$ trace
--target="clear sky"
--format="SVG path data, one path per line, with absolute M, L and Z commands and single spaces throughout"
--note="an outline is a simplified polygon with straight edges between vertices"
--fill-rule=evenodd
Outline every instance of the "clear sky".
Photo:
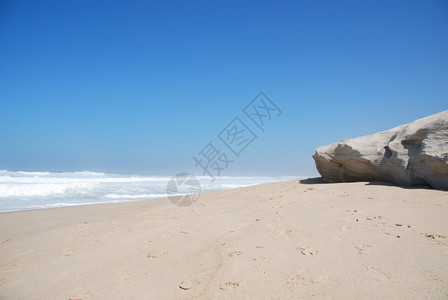
M 236 116 L 244 116 L 242 109 L 262 90 L 282 111 L 282 115 L 268 123 L 265 132 L 254 130 L 258 137 L 228 168 L 226 175 L 316 175 L 312 154 L 317 146 L 383 130 L 448 109 L 448 1 L 120 1 L 39 1 L 1 0 L 0 6 L 0 169 L 38 171 L 78 171 L 83 170 L 130 173 L 171 174 L 182 171 L 201 173 L 192 160 L 211 140 L 224 151 L 216 135 Z

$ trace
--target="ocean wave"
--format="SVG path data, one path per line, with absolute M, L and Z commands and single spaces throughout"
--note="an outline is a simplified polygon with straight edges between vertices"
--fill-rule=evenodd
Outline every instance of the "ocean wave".
M 106 183 L 117 183 L 140 182 L 168 182 L 169 178 L 162 178 L 140 177 L 103 177 L 99 178 L 79 177 L 25 177 L 3 176 L 0 175 L 0 183 L 60 183 L 83 182 Z
M 50 175 L 55 176 L 61 175 L 62 176 L 72 175 L 77 176 L 100 176 L 105 175 L 105 173 L 101 173 L 88 171 L 68 172 L 51 172 L 47 171 L 43 172 L 31 171 L 16 171 L 0 170 L 0 175 L 4 175 L 4 174 L 8 175 L 21 176 L 46 176 Z
M 44 183 L 22 184 L 6 184 L 0 183 L 0 197 L 16 197 L 47 196 L 59 194 L 62 195 L 68 193 L 87 191 L 92 189 L 95 187 L 95 183 L 81 182 L 75 182 L 73 183 L 68 183 L 64 184 L 58 183 Z
M 53 207 L 127 201 L 165 197 L 167 184 L 172 176 L 154 176 L 111 174 L 87 171 L 75 172 L 37 172 L 0 170 L 0 211 L 5 211 Z M 218 177 L 213 181 L 208 176 L 198 176 L 202 191 L 209 191 L 241 187 L 282 180 L 292 179 L 292 177 L 269 177 L 265 176 L 245 177 L 241 176 L 235 177 L 228 176 Z M 179 189 L 179 195 L 187 191 Z
M 221 187 L 226 188 L 238 188 L 243 187 L 250 186 L 250 184 L 221 184 Z
M 160 198 L 164 197 L 167 195 L 164 193 L 160 194 L 138 194 L 134 195 L 126 194 L 108 194 L 104 195 L 104 198 L 115 199 L 141 199 Z

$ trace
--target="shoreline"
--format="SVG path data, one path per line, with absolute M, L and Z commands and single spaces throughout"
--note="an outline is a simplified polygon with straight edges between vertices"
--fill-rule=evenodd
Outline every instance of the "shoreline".
M 87 171 L 81 172 L 32 172 L 0 170 L 0 212 L 8 212 L 74 206 L 108 203 L 114 203 L 162 198 L 167 196 L 167 187 L 173 176 L 157 175 L 135 175 L 100 173 Z M 222 176 L 211 182 L 209 177 L 204 177 L 209 180 L 202 180 L 203 176 L 198 176 L 197 179 L 202 181 L 201 186 L 202 192 L 214 191 L 247 186 L 271 182 L 292 180 L 305 177 L 301 176 Z M 190 191 L 181 188 L 178 193 L 189 193 Z
M 204 193 L 193 206 L 183 208 L 175 206 L 166 198 L 9 212 L 0 213 L 0 298 L 68 298 L 85 299 L 114 298 L 235 298 L 360 297 L 374 298 L 383 297 L 448 297 L 448 207 L 447 192 L 433 189 L 399 187 L 387 184 L 365 183 L 316 183 L 311 179 L 278 182 Z
M 100 205 L 100 206 L 105 205 L 118 205 L 126 203 L 131 203 L 140 202 L 145 203 L 153 201 L 157 203 L 164 201 L 176 207 L 175 205 L 170 202 L 167 196 L 162 196 L 158 197 L 151 198 L 145 199 L 127 200 L 112 202 L 106 202 L 86 204 L 79 204 L 63 206 L 52 207 L 34 208 L 18 210 L 10 211 L 0 211 L 0 216 L 3 214 L 16 213 L 34 211 L 48 210 L 57 209 L 63 209 L 84 207 L 88 207 Z M 260 185 L 267 184 L 268 183 L 260 183 L 258 184 L 254 184 L 249 186 L 245 186 L 233 188 L 228 188 L 217 190 L 213 190 L 201 191 L 200 196 L 198 202 L 200 201 L 202 195 L 210 193 L 214 193 L 229 190 L 235 190 L 252 187 Z M 269 183 L 276 183 L 300 180 L 303 179 L 297 179 L 291 180 L 292 179 L 288 180 L 271 182 Z
M 78 208 L 79 207 L 88 207 L 100 205 L 110 205 L 128 203 L 143 202 L 156 201 L 156 202 L 163 199 L 168 199 L 165 197 L 160 197 L 147 199 L 129 200 L 125 200 L 121 201 L 121 200 L 113 202 L 87 203 L 70 205 L 62 206 L 49 207 L 35 208 L 23 209 L 19 210 L 7 211 L 0 211 L 0 216 L 3 214 L 16 213 L 34 211 L 48 210 L 59 209 Z

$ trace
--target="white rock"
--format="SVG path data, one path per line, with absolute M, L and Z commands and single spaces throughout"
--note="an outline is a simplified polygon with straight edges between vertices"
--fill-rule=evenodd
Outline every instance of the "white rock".
M 330 145 L 318 147 L 313 155 L 318 171 L 322 176 L 324 182 L 377 181 L 388 181 L 403 185 L 417 185 L 428 184 L 437 189 L 448 189 L 448 111 L 444 111 L 437 114 L 385 131 L 343 141 Z

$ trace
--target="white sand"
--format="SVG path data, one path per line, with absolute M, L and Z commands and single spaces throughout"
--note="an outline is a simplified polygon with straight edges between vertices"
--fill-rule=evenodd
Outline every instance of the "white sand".
M 356 298 L 423 299 L 448 297 L 448 192 L 426 189 L 408 189 L 392 186 L 361 183 L 329 184 L 303 184 L 296 181 L 291 181 L 203 194 L 194 206 L 187 208 L 176 207 L 165 199 L 116 204 L 97 205 L 0 214 L 0 299 L 121 299 L 190 298 L 198 299 L 225 298 L 265 299 L 270 298 Z

